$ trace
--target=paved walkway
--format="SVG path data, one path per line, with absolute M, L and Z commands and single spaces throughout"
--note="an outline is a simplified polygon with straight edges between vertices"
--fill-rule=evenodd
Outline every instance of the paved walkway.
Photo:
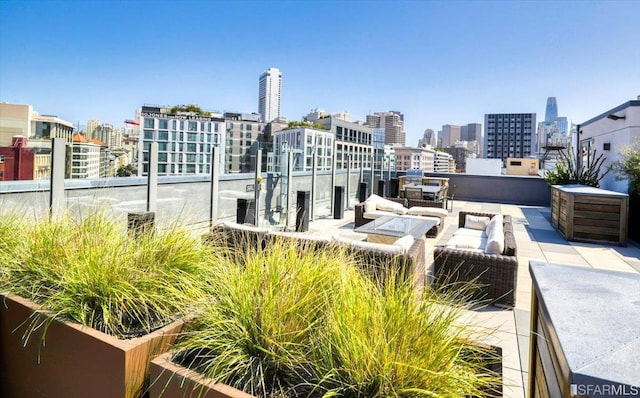
M 512 216 L 519 264 L 515 307 L 512 311 L 491 306 L 463 314 L 464 321 L 492 331 L 487 343 L 503 347 L 503 359 L 504 397 L 525 398 L 528 381 L 529 331 L 532 283 L 528 269 L 530 260 L 629 272 L 640 272 L 640 247 L 632 240 L 627 247 L 623 247 L 567 242 L 550 224 L 550 211 L 549 207 L 524 206 L 475 202 L 455 201 L 452 212 L 446 217 L 443 230 L 439 236 L 433 239 L 427 239 L 427 266 L 433 263 L 433 247 L 447 241 L 458 227 L 458 213 L 462 210 L 508 214 Z M 353 231 L 354 211 L 346 211 L 342 220 L 319 217 L 310 224 L 310 233 L 333 233 L 361 240 L 367 236 Z

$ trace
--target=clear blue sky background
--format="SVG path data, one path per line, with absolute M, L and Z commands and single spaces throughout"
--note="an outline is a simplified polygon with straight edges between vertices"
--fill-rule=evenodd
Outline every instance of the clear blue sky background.
M 296 121 L 316 106 L 330 112 L 349 111 L 353 120 L 363 120 L 368 112 L 398 110 L 404 113 L 408 144 L 416 145 L 426 127 L 438 131 L 443 124 L 483 123 L 484 113 L 536 112 L 542 120 L 547 96 L 557 96 L 560 114 L 580 123 L 640 95 L 640 1 L 233 1 L 27 1 L 1 0 L 0 5 L 0 101 L 31 104 L 41 114 L 55 114 L 76 124 L 94 118 L 120 126 L 143 104 L 171 105 L 191 102 L 211 110 L 257 112 L 258 75 L 268 67 L 279 67 L 283 73 L 282 115 Z

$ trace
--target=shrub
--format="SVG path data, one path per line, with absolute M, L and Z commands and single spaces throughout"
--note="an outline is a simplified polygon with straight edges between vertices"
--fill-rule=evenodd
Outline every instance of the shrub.
M 254 245 L 240 250 L 236 247 L 224 271 L 218 273 L 214 283 L 216 295 L 190 330 L 179 339 L 174 360 L 199 371 L 211 378 L 258 396 L 326 396 L 381 397 L 425 395 L 448 396 L 480 395 L 497 378 L 481 369 L 485 362 L 477 359 L 481 349 L 468 343 L 471 331 L 455 322 L 459 314 L 459 302 L 438 292 L 427 292 L 423 298 L 418 298 L 411 281 L 401 281 L 390 269 L 381 286 L 358 270 L 361 265 L 343 249 L 331 246 L 320 249 L 274 240 L 263 250 Z
M 588 151 L 586 162 L 578 167 L 575 155 L 571 147 L 567 154 L 562 150 L 555 170 L 550 170 L 545 173 L 544 177 L 550 186 L 554 185 L 579 184 L 595 187 L 599 187 L 599 182 L 609 172 L 609 168 L 603 172 L 601 171 L 602 165 L 605 159 L 602 153 L 596 158 L 596 150 Z
M 615 161 L 612 165 L 612 169 L 617 172 L 616 179 L 619 180 L 629 179 L 629 192 L 640 192 L 640 139 L 631 145 L 621 147 L 618 151 L 622 159 Z
M 175 227 L 163 232 L 145 234 L 135 239 L 128 235 L 125 227 L 103 215 L 95 214 L 77 222 L 67 216 L 55 221 L 46 221 L 29 224 L 14 216 L 2 218 L 2 228 L 13 233 L 0 233 L 0 291 L 15 294 L 34 301 L 60 318 L 73 321 L 118 337 L 128 337 L 146 333 L 200 307 L 209 290 L 206 277 L 209 273 L 208 268 L 215 265 L 217 256 L 196 237 Z

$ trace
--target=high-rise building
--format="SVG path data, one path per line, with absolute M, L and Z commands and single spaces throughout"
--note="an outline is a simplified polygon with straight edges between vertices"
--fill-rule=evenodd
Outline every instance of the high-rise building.
M 557 161 L 561 152 L 575 145 L 572 138 L 574 127 L 567 117 L 562 117 L 558 116 L 557 102 L 555 97 L 548 97 L 547 102 L 545 116 L 545 120 L 539 123 L 537 127 L 537 150 L 541 168 L 548 170 L 552 170 L 556 168 Z
M 91 119 L 87 121 L 87 122 L 85 130 L 85 138 L 90 139 L 94 138 L 94 132 L 100 125 L 100 121 L 95 119 Z
M 534 129 L 536 124 L 536 113 L 510 113 L 508 114 L 485 114 L 485 131 L 483 147 L 483 151 L 484 157 L 489 158 L 501 159 L 504 163 L 508 157 L 525 158 L 535 153 Z
M 365 125 L 374 128 L 385 128 L 385 144 L 389 145 L 396 144 L 405 145 L 406 141 L 406 134 L 404 130 L 404 115 L 397 111 L 390 111 L 386 112 L 376 112 L 373 114 L 367 115 Z
M 445 148 L 454 145 L 456 142 L 461 140 L 461 130 L 460 126 L 456 125 L 447 124 L 442 126 L 442 130 L 439 133 L 439 138 L 441 138 L 441 143 L 440 141 L 441 148 Z
M 475 141 L 482 142 L 482 124 L 478 123 L 470 123 L 460 127 L 460 141 Z
M 269 68 L 259 76 L 259 111 L 263 122 L 270 122 L 280 117 L 281 89 L 282 75 L 279 69 L 275 68 Z
M 557 102 L 555 97 L 548 97 L 546 106 L 545 115 L 545 122 L 551 122 L 557 118 L 558 118 L 558 113 Z
M 138 122 L 143 132 L 140 141 L 138 157 L 138 176 L 147 175 L 149 167 L 149 154 L 151 142 L 158 142 L 158 175 L 193 174 L 211 174 L 211 149 L 214 144 L 219 146 L 221 154 L 225 154 L 225 123 L 221 113 L 198 111 L 190 111 L 183 107 L 163 108 L 155 106 L 143 106 L 139 112 L 140 118 Z M 224 170 L 224 156 L 220 156 L 220 167 Z
M 422 147 L 427 146 L 436 147 L 436 135 L 433 129 L 426 129 L 424 132 L 423 137 L 419 140 L 418 147 Z

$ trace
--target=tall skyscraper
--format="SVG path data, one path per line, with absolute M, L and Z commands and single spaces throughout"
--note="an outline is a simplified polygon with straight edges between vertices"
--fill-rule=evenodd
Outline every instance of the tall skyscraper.
M 545 117 L 545 122 L 551 122 L 555 119 L 558 118 L 558 112 L 556 98 L 554 97 L 548 97 L 546 106 Z
M 548 97 L 547 102 L 545 116 L 545 120 L 538 123 L 537 130 L 537 149 L 541 167 L 542 169 L 552 170 L 556 168 L 557 160 L 560 155 L 559 151 L 564 150 L 573 146 L 574 141 L 572 137 L 574 127 L 567 117 L 558 116 L 557 102 L 555 97 Z
M 536 124 L 536 113 L 511 113 L 509 114 L 485 114 L 485 134 L 483 148 L 483 153 L 486 158 L 495 158 L 500 159 L 504 162 L 509 157 L 523 158 L 531 155 L 535 153 L 534 129 Z
M 94 133 L 100 124 L 100 121 L 95 119 L 91 119 L 87 121 L 87 122 L 85 130 L 85 138 L 89 139 L 89 140 L 93 138 L 94 137 Z
M 454 145 L 457 140 L 458 142 L 461 138 L 461 130 L 460 126 L 447 124 L 442 126 L 442 130 L 439 133 L 439 138 L 442 139 L 440 144 L 442 148 L 445 148 Z
M 263 122 L 270 122 L 280 117 L 281 89 L 282 75 L 279 69 L 275 68 L 269 68 L 259 76 L 259 111 Z
M 376 112 L 373 114 L 367 115 L 365 125 L 374 128 L 381 128 L 385 129 L 385 144 L 389 145 L 392 144 L 399 144 L 404 146 L 406 141 L 406 134 L 404 130 L 404 115 L 397 111 L 390 111 L 386 112 Z
M 423 147 L 424 146 L 429 145 L 434 148 L 436 145 L 436 135 L 433 129 L 426 129 L 424 132 L 422 139 L 419 140 L 419 147 Z

